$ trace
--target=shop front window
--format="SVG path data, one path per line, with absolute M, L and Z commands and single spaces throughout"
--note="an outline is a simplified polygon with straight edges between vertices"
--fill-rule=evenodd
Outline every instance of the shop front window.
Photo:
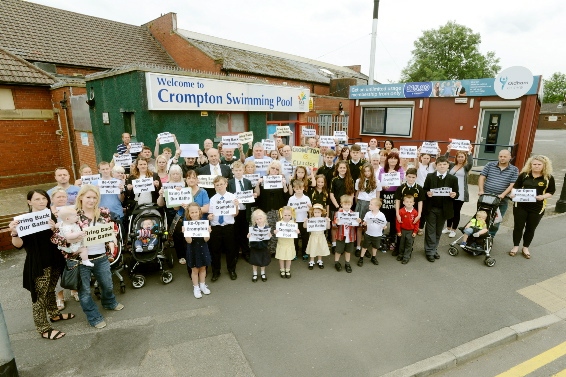
M 413 107 L 363 107 L 361 134 L 371 135 L 411 136 L 412 130 Z
M 216 113 L 216 136 L 218 137 L 237 134 L 242 132 L 246 132 L 248 128 L 247 125 L 247 121 L 245 113 Z

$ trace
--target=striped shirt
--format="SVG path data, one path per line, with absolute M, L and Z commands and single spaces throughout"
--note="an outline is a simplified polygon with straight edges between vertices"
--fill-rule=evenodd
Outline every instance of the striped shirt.
M 486 177 L 484 185 L 484 192 L 492 194 L 499 195 L 505 191 L 511 184 L 515 183 L 520 172 L 516 166 L 509 164 L 507 168 L 501 169 L 498 165 L 498 161 L 493 161 L 486 164 L 481 173 L 481 175 Z

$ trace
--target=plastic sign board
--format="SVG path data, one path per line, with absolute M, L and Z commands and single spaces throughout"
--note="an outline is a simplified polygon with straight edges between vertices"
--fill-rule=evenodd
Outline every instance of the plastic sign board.
M 530 70 L 524 67 L 518 66 L 514 66 L 503 70 L 495 78 L 494 88 L 497 95 L 504 99 L 516 99 L 528 93 L 533 85 L 533 76 Z

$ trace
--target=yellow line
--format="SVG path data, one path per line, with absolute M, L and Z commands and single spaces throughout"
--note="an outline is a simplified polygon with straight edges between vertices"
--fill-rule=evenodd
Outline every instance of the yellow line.
M 563 343 L 544 352 L 496 376 L 497 377 L 516 377 L 525 376 L 557 359 L 562 356 L 566 354 L 566 342 Z M 564 371 L 562 371 L 560 376 L 565 376 Z
M 560 372 L 552 376 L 555 377 L 565 377 L 566 375 L 566 369 L 565 369 Z

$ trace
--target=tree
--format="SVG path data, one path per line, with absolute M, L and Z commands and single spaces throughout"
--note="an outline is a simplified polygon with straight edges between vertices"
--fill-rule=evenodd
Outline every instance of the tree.
M 480 33 L 475 33 L 469 28 L 450 20 L 446 25 L 442 26 L 438 29 L 425 30 L 422 36 L 415 41 L 411 59 L 406 67 L 401 72 L 401 82 L 415 82 L 449 80 L 480 78 L 495 77 L 501 68 L 498 64 L 499 60 L 491 50 L 484 55 L 480 53 L 479 48 L 481 41 Z
M 543 103 L 557 103 L 566 100 L 566 74 L 555 72 L 548 80 L 544 80 L 543 99 Z

